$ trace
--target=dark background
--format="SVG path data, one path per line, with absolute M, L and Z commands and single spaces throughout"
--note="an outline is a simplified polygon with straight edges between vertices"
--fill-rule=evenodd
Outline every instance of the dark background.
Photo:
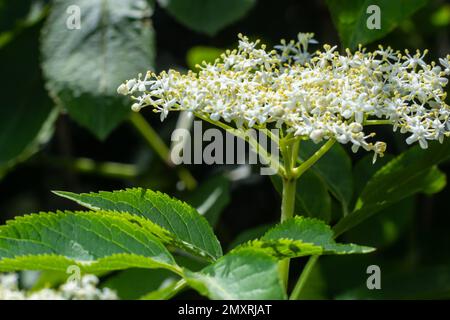
M 57 119 L 55 134 L 42 150 L 27 161 L 17 166 L 0 181 L 0 222 L 21 214 L 65 208 L 74 209 L 78 207 L 52 194 L 49 190 L 67 190 L 78 192 L 119 189 L 132 186 L 146 186 L 185 198 L 186 193 L 175 188 L 177 177 L 173 170 L 164 165 L 146 145 L 128 123 L 121 124 L 106 140 L 100 141 L 64 114 Z M 382 244 L 377 252 L 368 256 L 328 257 L 322 259 L 311 297 L 337 298 L 349 289 L 364 285 L 366 277 L 365 266 L 372 264 L 380 265 L 383 272 L 383 283 L 386 287 L 377 298 L 406 298 L 410 297 L 429 298 L 450 298 L 450 214 L 449 210 L 450 188 L 446 188 L 434 196 L 420 195 L 367 221 L 357 231 L 345 236 L 346 240 L 364 244 Z M 341 44 L 328 9 L 323 1 L 260 0 L 245 17 L 211 37 L 190 30 L 179 23 L 158 6 L 151 20 L 156 32 L 157 50 L 156 69 L 161 70 L 169 68 L 187 68 L 186 55 L 190 48 L 200 45 L 221 48 L 233 48 L 237 42 L 236 35 L 240 32 L 252 38 L 260 38 L 269 45 L 276 45 L 281 38 L 292 39 L 300 32 L 313 32 L 320 43 Z M 250 178 L 231 183 L 231 200 L 221 214 L 216 230 L 225 248 L 244 230 L 278 221 L 280 200 L 268 177 L 259 176 L 255 167 Z M 434 60 L 450 51 L 450 25 L 438 26 L 433 23 L 433 14 L 448 1 L 431 1 L 426 6 L 404 21 L 390 35 L 367 47 L 374 48 L 379 43 L 397 48 L 430 49 L 430 55 Z M 136 179 L 126 180 L 104 177 L 94 174 L 83 174 L 63 166 L 57 158 L 85 157 L 100 161 L 113 161 L 125 163 L 136 163 L 146 168 L 144 175 Z M 168 142 L 177 117 L 173 115 L 164 123 L 159 123 L 159 117 L 150 112 L 142 113 Z M 232 169 L 225 166 L 190 165 L 189 169 L 201 184 L 207 177 Z M 379 134 L 388 144 L 388 153 L 396 155 L 407 148 L 400 138 L 388 130 L 381 129 Z M 21 59 L 40 59 L 23 52 L 16 52 L 11 61 L 2 61 L 0 66 L 6 63 L 20 64 Z M 364 154 L 353 154 L 347 149 L 356 163 Z M 17 78 L 0 80 L 20 82 L 23 75 L 17 74 Z M 440 167 L 448 175 L 450 168 L 446 162 Z M 300 269 L 302 261 L 293 267 Z

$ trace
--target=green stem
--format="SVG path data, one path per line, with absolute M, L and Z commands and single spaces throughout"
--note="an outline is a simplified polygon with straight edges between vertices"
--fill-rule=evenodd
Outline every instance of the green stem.
M 295 168 L 294 169 L 298 155 L 300 140 L 298 139 L 291 141 L 281 141 L 280 146 L 284 163 L 284 175 L 282 175 L 283 185 L 281 215 L 281 223 L 294 216 L 295 200 L 297 179 L 307 170 L 317 162 L 332 146 L 335 142 L 334 138 L 329 140 L 318 150 L 312 156 Z M 280 277 L 287 290 L 288 284 L 290 259 L 285 259 L 279 262 Z M 297 296 L 301 290 L 315 262 L 313 258 L 310 263 L 307 264 L 306 273 L 299 281 L 294 292 Z
M 141 114 L 134 112 L 130 116 L 130 121 L 132 124 L 145 140 L 149 145 L 158 155 L 169 167 L 175 167 L 170 158 L 170 150 L 158 134 L 152 127 L 145 119 Z M 176 169 L 178 175 L 180 179 L 185 185 L 188 190 L 192 190 L 196 187 L 197 183 L 195 179 L 187 169 L 179 166 Z
M 185 288 L 187 287 L 187 281 L 184 279 L 180 279 L 177 283 L 173 289 L 169 298 L 173 297 L 174 296 Z
M 319 257 L 318 255 L 315 255 L 310 257 L 301 274 L 291 294 L 289 299 L 292 300 L 299 300 L 303 289 L 311 273 L 311 272 Z

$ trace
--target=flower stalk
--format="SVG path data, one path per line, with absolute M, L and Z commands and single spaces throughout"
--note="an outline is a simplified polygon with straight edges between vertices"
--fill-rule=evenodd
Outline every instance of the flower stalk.
M 173 111 L 191 112 L 199 118 L 215 125 L 248 142 L 259 156 L 275 168 L 283 183 L 281 211 L 281 223 L 294 216 L 297 180 L 321 158 L 337 142 L 344 145 L 349 144 L 354 153 L 362 149 L 374 153 L 373 162 L 386 151 L 386 142 L 373 140 L 376 134 L 372 127 L 386 124 L 408 136 L 405 140 L 407 144 L 418 143 L 422 149 L 428 148 L 428 141 L 436 140 L 442 143 L 445 137 L 450 137 L 450 107 L 446 102 L 446 88 L 450 74 L 450 55 L 429 63 L 423 61 L 426 51 L 413 54 L 380 47 L 372 53 L 361 47 L 356 51 L 338 52 L 336 46 L 325 45 L 314 53 L 308 51 L 309 44 L 317 44 L 312 34 L 298 34 L 298 41 L 283 41 L 271 50 L 257 41 L 252 42 L 240 33 L 238 47 L 233 50 L 228 50 L 212 63 L 202 63 L 197 73 L 190 71 L 185 75 L 175 70 L 164 71 L 159 74 L 150 71 L 122 83 L 116 91 L 133 99 L 132 110 L 137 112 L 147 106 L 160 115 L 161 122 Z M 260 145 L 255 139 L 245 133 L 247 129 L 258 129 L 278 145 L 282 158 L 281 162 Z M 298 299 L 318 257 L 312 257 L 306 266 L 290 298 Z M 303 161 L 297 157 L 302 140 L 309 140 L 322 146 L 309 158 Z M 289 276 L 289 258 L 279 262 L 279 272 L 286 289 Z M 269 132 L 271 127 L 282 128 L 280 137 L 276 137 Z M 156 144 L 155 149 L 162 149 L 157 140 L 148 143 Z

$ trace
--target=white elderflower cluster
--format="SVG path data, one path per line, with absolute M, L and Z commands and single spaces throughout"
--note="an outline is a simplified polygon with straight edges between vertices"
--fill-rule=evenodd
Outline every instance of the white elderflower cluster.
M 92 275 L 86 275 L 81 278 L 80 281 L 69 281 L 60 286 L 57 290 L 45 288 L 41 290 L 28 292 L 19 289 L 19 281 L 18 274 L 14 273 L 0 275 L 0 300 L 117 300 L 118 298 L 115 292 L 109 288 L 97 289 L 98 281 L 99 281 L 97 277 Z
M 434 62 L 428 63 L 423 60 L 428 51 L 410 54 L 407 50 L 403 53 L 382 47 L 371 53 L 360 47 L 355 53 L 347 50 L 342 55 L 336 50 L 336 46 L 324 45 L 323 49 L 312 54 L 308 53 L 308 44 L 316 43 L 312 34 L 299 34 L 298 41 L 283 42 L 273 50 L 266 50 L 266 45 L 259 45 L 259 41 L 251 42 L 247 37 L 239 35 L 239 47 L 233 51 L 228 50 L 213 63 L 203 63 L 198 74 L 190 71 L 186 75 L 173 70 L 157 74 L 149 72 L 143 77 L 126 81 L 118 89 L 118 94 L 131 95 L 135 102 L 131 107 L 135 111 L 150 105 L 155 112 L 159 112 L 163 121 L 170 111 L 189 111 L 198 116 L 233 124 L 239 128 L 265 128 L 270 124 L 284 128 L 289 133 L 318 143 L 324 140 L 334 139 L 343 144 L 351 143 L 354 153 L 361 147 L 382 156 L 387 146 L 384 142 L 370 141 L 375 135 L 367 126 L 379 124 L 389 124 L 407 135 L 406 142 L 410 144 L 416 142 L 423 148 L 427 148 L 429 139 L 442 142 L 444 136 L 449 136 L 450 126 L 449 119 L 450 107 L 445 102 L 446 95 L 445 90 L 450 72 L 450 55 L 440 61 L 440 65 Z

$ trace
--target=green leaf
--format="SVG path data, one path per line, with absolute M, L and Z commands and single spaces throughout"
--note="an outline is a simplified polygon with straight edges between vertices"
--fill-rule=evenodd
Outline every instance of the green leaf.
M 5 1 L 0 1 L 0 48 L 11 42 L 17 36 L 28 28 L 40 23 L 47 13 L 49 4 L 45 4 L 45 0 L 35 0 L 31 1 L 17 1 L 13 2 L 9 1 L 7 5 Z
M 227 26 L 242 18 L 253 6 L 256 2 L 256 0 L 166 0 L 159 3 L 164 4 L 168 12 L 178 21 L 187 27 L 195 31 L 207 34 L 212 36 Z
M 300 257 L 310 255 L 367 253 L 373 251 L 373 248 L 351 244 L 344 244 L 336 243 L 333 238 L 333 230 L 321 220 L 296 216 L 278 225 L 271 229 L 260 239 L 251 241 L 238 247 L 234 250 L 238 251 L 250 248 L 258 251 L 262 251 L 279 259 Z
M 130 107 L 125 97 L 120 97 L 115 90 L 125 79 L 134 78 L 138 73 L 153 67 L 154 62 L 154 32 L 149 18 L 153 12 L 145 0 L 71 0 L 70 5 L 79 7 L 81 11 L 81 29 L 69 29 L 67 25 L 73 17 L 66 12 L 69 5 L 65 0 L 57 0 L 53 2 L 52 10 L 42 34 L 42 65 L 47 81 L 47 87 L 55 101 L 66 109 L 71 117 L 102 140 L 121 122 L 128 116 Z
M 434 144 L 428 149 L 423 150 L 418 147 L 414 147 L 403 153 L 394 159 L 377 171 L 367 184 L 359 197 L 355 209 L 349 214 L 339 221 L 333 228 L 337 236 L 357 225 L 379 211 L 387 207 L 396 202 L 420 192 L 428 192 L 439 191 L 443 185 L 443 176 L 434 166 L 450 157 L 450 142 L 447 141 L 442 144 Z
M 203 64 L 202 62 L 212 63 L 225 51 L 219 48 L 204 46 L 194 46 L 188 50 L 186 57 L 187 66 L 192 70 L 196 70 L 199 69 L 195 66 Z
M 214 227 L 217 223 L 221 214 L 224 209 L 230 202 L 230 182 L 228 178 L 222 175 L 218 175 L 210 178 L 197 188 L 189 197 L 187 201 L 190 205 L 197 209 L 198 212 L 205 217 L 210 224 Z
M 314 173 L 310 171 L 306 171 L 297 181 L 295 199 L 295 214 L 317 218 L 327 222 L 331 219 L 331 198 L 324 182 Z M 274 186 L 277 191 L 282 195 L 282 181 L 280 177 L 276 175 L 270 177 Z
M 103 211 L 104 212 L 63 212 L 34 214 L 16 218 L 0 228 L 0 271 L 21 270 L 45 270 L 66 271 L 68 266 L 77 265 L 85 272 L 96 272 L 129 268 L 133 267 L 148 268 L 165 268 L 178 273 L 179 269 L 171 255 L 156 237 L 150 232 L 145 219 L 134 216 Z
M 350 157 L 341 145 L 335 144 L 324 156 L 315 163 L 311 170 L 316 176 L 324 182 L 328 189 L 333 195 L 342 205 L 344 215 L 347 213 L 348 207 L 353 195 L 353 188 L 351 176 L 352 167 Z M 315 153 L 321 146 L 310 141 L 302 141 L 300 147 L 299 158 L 303 161 L 307 159 Z
M 427 3 L 427 0 L 398 0 L 394 1 L 390 0 L 325 0 L 331 13 L 332 19 L 338 31 L 343 46 L 353 49 L 360 44 L 364 45 L 379 39 L 383 37 L 397 27 L 401 22 L 405 20 L 420 8 Z M 380 29 L 369 29 L 367 26 L 367 21 L 373 14 L 372 10 L 367 14 L 367 10 L 370 5 L 375 5 L 379 7 L 380 11 Z
M 135 188 L 120 191 L 78 194 L 67 192 L 54 192 L 58 195 L 69 199 L 75 201 L 81 205 L 93 210 L 104 210 L 122 212 L 126 212 L 150 220 L 153 224 L 153 228 L 152 232 L 163 240 L 197 255 L 214 260 L 222 255 L 222 250 L 220 244 L 207 221 L 193 208 L 181 201 L 172 198 L 162 193 L 140 188 Z
M 281 280 L 278 273 L 278 265 L 276 259 L 261 252 L 256 252 L 248 249 L 236 252 L 232 252 L 224 256 L 211 265 L 207 267 L 200 272 L 195 273 L 191 272 L 186 272 L 186 277 L 188 284 L 199 292 L 199 293 L 212 299 L 223 300 L 254 300 L 275 299 L 277 300 L 286 298 Z
M 53 124 L 56 117 L 56 111 L 43 86 L 43 82 L 39 66 L 38 43 L 39 26 L 35 26 L 22 32 L 4 47 L 0 49 L 0 61 L 3 61 L 2 68 L 2 80 L 0 80 L 3 94 L 0 106 L 0 177 L 15 164 L 25 160 L 39 150 L 39 146 L 48 141 L 53 132 Z

